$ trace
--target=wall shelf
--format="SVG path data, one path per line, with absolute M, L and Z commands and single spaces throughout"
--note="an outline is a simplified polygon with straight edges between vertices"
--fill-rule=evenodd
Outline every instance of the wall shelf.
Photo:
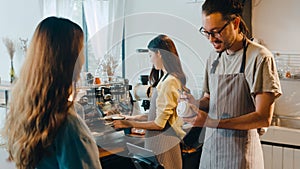
M 9 97 L 9 91 L 11 90 L 12 86 L 13 85 L 9 82 L 5 81 L 1 81 L 0 84 L 0 92 L 4 92 L 4 103 L 0 103 L 0 107 L 2 107 L 7 108 Z
M 290 52 L 291 53 L 285 52 L 274 52 L 274 55 L 278 72 L 280 78 L 286 80 L 300 80 L 300 53 L 296 53 Z

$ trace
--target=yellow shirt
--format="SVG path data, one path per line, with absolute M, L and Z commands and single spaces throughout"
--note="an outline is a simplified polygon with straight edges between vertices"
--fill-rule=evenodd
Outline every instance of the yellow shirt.
M 178 117 L 176 110 L 177 104 L 178 106 L 178 101 L 177 101 L 180 95 L 178 91 L 182 89 L 182 85 L 179 79 L 169 74 L 166 79 L 164 79 L 166 75 L 163 76 L 161 80 L 157 86 L 157 94 L 156 106 L 157 104 L 156 111 L 156 119 L 154 120 L 155 124 L 163 128 L 166 124 L 168 121 L 176 133 L 178 137 L 182 139 L 184 137 L 185 133 L 182 128 L 183 123 L 182 119 Z

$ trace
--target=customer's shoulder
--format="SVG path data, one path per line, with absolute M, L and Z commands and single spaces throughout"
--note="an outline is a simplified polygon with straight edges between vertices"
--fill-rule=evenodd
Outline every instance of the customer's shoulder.
M 64 124 L 65 126 L 65 130 L 68 130 L 68 132 L 75 133 L 83 133 L 87 131 L 85 130 L 88 130 L 86 125 L 84 121 L 74 112 L 70 113 L 69 112 L 66 118 L 66 120 Z

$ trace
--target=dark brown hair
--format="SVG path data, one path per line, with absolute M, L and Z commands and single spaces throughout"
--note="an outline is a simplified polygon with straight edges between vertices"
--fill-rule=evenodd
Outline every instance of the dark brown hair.
M 154 52 L 160 52 L 162 56 L 163 64 L 167 72 L 180 80 L 183 86 L 187 85 L 186 84 L 186 77 L 183 71 L 179 57 L 174 43 L 168 36 L 164 35 L 158 35 L 158 36 L 151 40 L 148 45 L 148 49 Z M 152 79 L 160 79 L 159 76 L 159 72 L 156 70 L 151 69 L 153 70 L 152 71 L 150 75 L 150 82 L 151 80 Z
M 241 32 L 247 37 L 250 39 L 251 39 L 251 35 L 247 26 L 245 22 L 242 17 L 243 9 L 244 6 L 243 5 L 239 0 L 206 0 L 202 6 L 202 11 L 205 15 L 209 15 L 215 13 L 221 13 L 223 17 L 223 21 L 224 20 L 228 21 L 233 19 L 236 17 L 240 17 L 241 21 L 239 25 L 240 32 Z

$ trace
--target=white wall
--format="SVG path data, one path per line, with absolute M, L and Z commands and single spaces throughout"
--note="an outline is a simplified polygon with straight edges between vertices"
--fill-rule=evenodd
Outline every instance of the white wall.
M 198 0 L 198 3 L 187 3 L 192 1 L 190 0 L 127 0 L 125 12 L 126 18 L 126 47 L 127 65 L 126 76 L 132 81 L 137 80 L 138 74 L 143 72 L 148 73 L 150 65 L 147 53 L 142 56 L 134 51 L 138 48 L 146 48 L 148 42 L 159 33 L 164 33 L 170 36 L 174 40 L 183 63 L 184 70 L 188 75 L 190 80 L 188 84 L 192 87 L 199 87 L 201 84 L 194 82 L 200 80 L 203 73 L 204 63 L 209 52 L 212 48 L 207 40 L 199 34 L 198 29 L 201 25 L 201 6 L 204 0 Z M 252 20 L 254 37 L 262 40 L 271 51 L 283 51 L 300 53 L 300 48 L 297 41 L 300 36 L 300 12 L 297 8 L 300 4 L 299 0 L 253 0 L 253 15 Z M 9 37 L 19 44 L 19 37 L 31 39 L 35 27 L 42 17 L 39 0 L 29 0 L 25 1 L 13 0 L 0 0 L 0 19 L 1 23 L 0 32 L 0 76 L 2 80 L 9 80 L 9 57 L 5 47 L 2 41 L 2 37 Z M 13 60 L 17 75 L 24 58 L 19 47 Z
M 271 51 L 281 51 L 289 53 L 300 53 L 299 39 L 300 35 L 300 9 L 299 11 L 300 1 L 298 0 L 253 0 L 252 22 L 253 26 L 253 33 L 254 37 L 262 40 Z
M 16 45 L 16 51 L 14 57 L 14 64 L 15 72 L 18 76 L 20 69 L 24 59 L 24 55 L 20 48 L 21 42 L 20 44 L 19 38 L 26 39 L 28 38 L 30 42 L 30 40 L 37 24 L 41 18 L 41 14 L 39 6 L 39 0 L 28 0 L 24 1 L 18 0 L 0 0 L 0 20 L 1 24 L 0 29 L 0 77 L 2 81 L 9 81 L 10 79 L 9 73 L 10 67 L 10 58 L 7 51 L 6 47 L 3 42 L 1 38 L 8 38 L 12 40 Z M 0 130 L 3 126 L 5 117 L 5 110 L 6 109 L 0 108 Z M 1 166 L 5 168 L 13 168 L 13 165 L 10 163 L 1 163 Z M 1 103 L 3 103 L 4 93 L 5 92 L 1 91 L 0 96 Z M 2 141 L 0 136 L 0 142 Z
M 141 48 L 146 48 L 148 42 L 159 33 L 164 33 L 170 36 L 175 42 L 182 60 L 184 69 L 189 77 L 189 87 L 194 88 L 200 88 L 202 81 L 202 77 L 205 60 L 209 52 L 212 48 L 207 40 L 199 34 L 198 29 L 201 25 L 201 6 L 204 0 L 198 0 L 198 3 L 186 3 L 192 0 L 127 0 L 125 15 L 127 16 L 126 21 L 126 53 L 127 61 L 126 76 L 132 81 L 137 79 L 139 74 L 148 72 L 151 66 L 147 54 L 137 54 L 134 49 Z M 252 0 L 253 7 L 252 12 L 252 24 L 253 36 L 261 41 L 272 51 L 277 51 L 285 53 L 300 53 L 300 49 L 298 41 L 298 37 L 300 37 L 300 10 L 296 9 L 300 6 L 300 0 Z
M 126 63 L 126 76 L 131 82 L 138 81 L 139 74 L 149 74 L 151 66 L 149 59 L 148 54 L 140 54 L 136 53 L 136 49 L 141 48 L 146 48 L 149 41 L 159 34 L 163 33 L 171 37 L 174 41 L 180 56 L 184 70 L 188 78 L 188 87 L 192 89 L 194 94 L 199 94 L 201 87 L 205 61 L 212 48 L 208 41 L 197 31 L 201 25 L 201 6 L 203 2 L 198 0 L 198 3 L 192 3 L 188 0 L 127 0 L 126 9 L 125 13 L 126 17 Z
M 0 0 L 0 19 L 1 23 L 0 30 L 0 76 L 2 80 L 9 81 L 10 59 L 6 47 L 1 39 L 6 37 L 11 39 L 15 42 L 16 46 L 16 52 L 14 56 L 14 63 L 15 71 L 18 76 L 20 69 L 21 65 L 24 59 L 24 56 L 20 47 L 21 44 L 19 38 L 26 39 L 26 38 L 31 39 L 35 28 L 42 17 L 41 10 L 39 6 L 39 0 L 28 0 L 24 1 L 18 0 Z

